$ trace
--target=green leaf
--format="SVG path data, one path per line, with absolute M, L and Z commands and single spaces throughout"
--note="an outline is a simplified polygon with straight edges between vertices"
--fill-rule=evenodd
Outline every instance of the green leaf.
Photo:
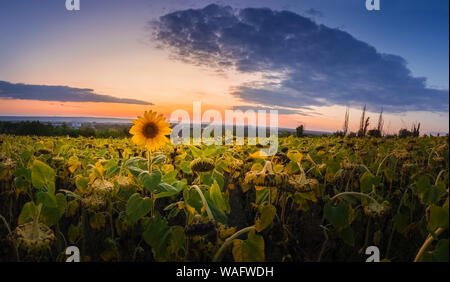
M 223 224 L 227 224 L 228 220 L 226 214 L 217 208 L 216 207 L 212 201 L 208 193 L 207 193 L 204 195 L 206 199 L 214 218 L 214 219 Z
M 128 225 L 133 225 L 139 221 L 144 216 L 149 213 L 152 207 L 152 200 L 149 198 L 143 198 L 139 193 L 135 193 L 128 199 L 126 209 L 126 216 Z
M 22 167 L 17 167 L 14 173 L 14 176 L 24 178 L 26 180 L 31 182 L 31 170 L 27 168 Z
M 361 176 L 360 181 L 360 188 L 361 192 L 366 193 L 371 193 L 374 187 L 376 188 L 379 185 L 381 180 L 380 177 L 376 176 L 374 176 L 368 171 L 367 171 Z
M 261 232 L 262 231 L 272 224 L 273 220 L 275 217 L 276 213 L 276 209 L 273 205 L 269 204 L 267 204 L 260 207 L 260 215 L 255 221 L 255 227 L 257 232 Z
M 399 213 L 395 215 L 393 220 L 394 222 L 394 227 L 399 233 L 403 233 L 403 232 L 408 225 L 409 223 L 409 214 L 408 214 Z
M 153 218 L 152 218 L 146 228 L 146 229 L 142 235 L 144 240 L 148 245 L 152 247 L 153 253 L 157 260 L 166 260 L 168 259 L 171 230 L 168 225 L 167 221 L 158 214 Z
M 186 174 L 192 174 L 192 171 L 190 166 L 190 162 L 188 161 L 183 161 L 180 163 L 180 167 L 182 171 Z
M 88 177 L 77 177 L 75 181 L 75 184 L 77 188 L 80 192 L 84 193 L 86 192 L 88 187 L 89 179 Z
M 435 232 L 437 228 L 442 228 L 447 229 L 449 225 L 449 208 L 447 207 L 442 207 L 435 205 L 431 205 L 430 210 L 430 215 L 427 227 L 428 231 L 431 233 Z
M 245 240 L 241 240 L 237 239 L 233 241 L 233 246 L 232 251 L 233 257 L 236 262 L 265 262 L 265 249 L 264 238 L 260 235 L 256 234 L 254 230 L 253 230 L 248 233 L 248 238 Z
M 156 190 L 157 190 L 159 184 L 161 183 L 162 175 L 160 171 L 155 171 L 151 173 L 147 172 L 148 171 L 143 171 L 139 176 L 139 180 L 140 180 L 143 186 L 147 191 L 152 192 Z
M 447 239 L 442 239 L 438 241 L 435 248 L 431 253 L 431 257 L 433 262 L 449 262 L 449 240 Z
M 171 171 L 167 173 L 162 177 L 162 181 L 171 185 L 178 181 L 176 178 L 177 172 L 176 170 L 171 170 Z
M 148 167 L 148 162 L 146 159 L 139 157 L 133 157 L 135 158 L 131 158 L 124 163 L 124 167 L 125 167 L 136 177 L 138 177 L 142 172 L 147 171 Z
M 330 160 L 326 162 L 327 167 L 327 171 L 330 173 L 335 174 L 340 168 L 340 163 L 338 161 L 332 160 Z
M 129 166 L 127 167 L 131 174 L 136 177 L 139 177 L 139 175 L 145 172 L 149 172 L 145 170 L 135 166 Z
M 47 206 L 43 204 L 40 216 L 40 221 L 41 221 L 49 226 L 52 226 L 58 223 L 62 216 L 64 214 L 67 207 L 67 202 L 66 198 L 64 194 L 59 193 L 55 195 L 56 202 L 56 206 L 54 207 Z
M 171 234 L 168 249 L 169 253 L 174 254 L 178 254 L 180 250 L 186 251 L 187 248 L 186 243 L 186 237 L 184 229 L 182 226 L 175 226 L 171 227 Z
M 61 193 L 57 193 L 56 196 L 57 205 L 60 215 L 62 216 L 65 212 L 68 206 L 67 199 L 65 195 Z
M 109 179 L 118 173 L 119 173 L 120 169 L 118 165 L 114 160 L 111 160 L 107 162 L 105 166 L 106 170 L 106 175 Z
M 431 187 L 430 179 L 428 176 L 424 175 L 423 175 L 419 177 L 416 183 L 416 186 L 414 190 L 413 190 L 416 195 L 424 192 Z
M 44 163 L 38 160 L 34 160 L 31 170 L 32 185 L 37 189 L 41 189 L 46 188 L 50 191 L 54 193 L 55 187 L 55 178 L 56 174 L 55 172 L 51 167 Z
M 163 154 L 159 154 L 155 156 L 154 156 L 152 160 L 152 164 L 163 164 L 166 160 L 166 156 Z
M 214 179 L 214 182 L 212 186 L 210 187 L 209 192 L 211 200 L 217 209 L 218 209 L 223 212 L 229 213 L 230 212 L 229 207 L 226 202 L 226 200 L 223 196 L 220 188 L 218 183 Z
M 211 156 L 215 154 L 217 150 L 215 144 L 213 144 L 211 145 L 206 147 L 202 152 L 202 156 L 206 157 Z
M 163 182 L 158 185 L 156 190 L 157 190 L 158 193 L 171 193 L 171 195 L 176 194 L 179 192 L 180 192 L 180 190 L 171 185 Z
M 184 182 L 179 181 L 173 185 L 170 185 L 166 183 L 160 183 L 157 188 L 156 190 L 160 192 L 155 195 L 155 198 L 159 198 L 170 197 L 176 195 L 182 191 L 185 184 Z
M 346 227 L 349 223 L 349 219 L 348 221 L 349 214 L 348 209 L 346 205 L 342 203 L 340 203 L 335 206 L 334 206 L 329 202 L 325 204 L 324 211 L 324 215 L 327 220 L 336 228 L 341 228 Z
M 73 244 L 77 243 L 76 242 L 81 236 L 82 235 L 81 228 L 72 224 L 69 226 L 68 233 L 68 239 L 69 243 Z
M 37 208 L 33 201 L 29 201 L 31 202 L 27 202 L 23 207 L 18 219 L 18 224 L 20 225 L 29 222 L 33 221 L 37 213 Z
M 286 166 L 286 172 L 293 174 L 296 174 L 300 172 L 300 169 L 297 163 L 297 162 L 290 161 Z
M 267 201 L 268 201 L 269 197 L 269 188 L 267 187 L 263 188 L 265 189 L 260 190 L 256 190 L 256 196 L 255 203 L 258 205 L 262 204 Z
M 57 206 L 56 196 L 53 194 L 48 193 L 50 192 L 39 191 L 41 192 L 36 193 L 36 200 L 38 204 L 41 203 L 42 203 L 43 207 L 56 208 Z
M 442 196 L 446 193 L 446 189 L 443 185 L 439 185 L 435 186 L 436 185 L 431 185 L 422 192 L 421 198 L 423 203 L 427 205 L 437 203 Z
M 222 174 L 220 173 L 215 169 L 212 174 L 212 177 L 217 184 L 219 185 L 220 189 L 222 189 L 224 188 L 225 180 Z
M 209 186 L 213 184 L 214 183 L 214 179 L 212 177 L 211 172 L 205 172 L 207 173 L 202 173 L 201 178 L 202 183 Z
M 300 198 L 308 200 L 313 202 L 317 202 L 317 199 L 314 191 L 310 191 L 308 192 L 295 192 L 294 197 L 294 199 L 300 199 Z
M 203 206 L 202 200 L 201 198 L 195 189 L 184 189 L 183 192 L 183 198 L 186 203 L 195 208 L 195 209 L 199 214 Z M 205 197 L 209 197 L 208 193 L 205 193 Z
M 349 226 L 346 227 L 339 231 L 339 237 L 347 244 L 353 247 L 354 247 L 355 242 L 354 233 L 353 229 Z
M 202 156 L 202 150 L 198 148 L 195 146 L 191 146 L 189 147 L 194 158 L 198 158 L 198 157 Z
M 303 156 L 300 152 L 296 151 L 289 151 L 287 154 L 287 156 L 291 161 L 296 163 L 301 161 L 303 157 Z
M 342 199 L 349 203 L 351 205 L 353 205 L 357 203 L 358 202 L 357 198 L 353 195 L 342 195 Z

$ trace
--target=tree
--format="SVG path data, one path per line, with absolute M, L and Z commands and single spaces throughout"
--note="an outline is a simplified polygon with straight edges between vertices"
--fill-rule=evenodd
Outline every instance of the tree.
M 418 125 L 414 124 L 411 130 L 405 129 L 406 128 L 400 129 L 399 134 L 398 134 L 400 138 L 413 137 L 419 137 L 420 135 L 420 123 L 416 124 Z
M 381 132 L 377 129 L 373 129 L 369 130 L 367 134 L 368 136 L 377 137 L 381 137 Z
M 411 131 L 410 131 L 407 129 L 404 128 L 399 130 L 399 134 L 398 134 L 400 138 L 404 138 L 413 136 Z
M 303 135 L 304 130 L 304 126 L 302 125 L 301 125 L 297 127 L 296 130 L 296 136 L 298 137 L 302 137 Z

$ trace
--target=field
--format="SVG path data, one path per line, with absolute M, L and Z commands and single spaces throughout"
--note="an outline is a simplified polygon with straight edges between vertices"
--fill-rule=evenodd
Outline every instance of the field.
M 449 183 L 449 152 L 448 137 L 392 138 L 287 137 L 279 139 L 278 154 L 272 157 L 259 157 L 257 146 L 166 146 L 158 152 L 148 154 L 145 148 L 134 145 L 130 139 L 107 139 L 59 137 L 25 137 L 0 135 L 0 261 L 65 261 L 67 246 L 78 246 L 82 261 L 291 261 L 298 262 L 321 261 L 365 261 L 368 256 L 365 252 L 368 246 L 378 246 L 383 261 L 448 261 Z

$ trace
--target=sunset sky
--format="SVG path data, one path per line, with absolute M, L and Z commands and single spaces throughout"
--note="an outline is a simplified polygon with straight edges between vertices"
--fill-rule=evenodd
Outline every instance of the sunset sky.
M 382 108 L 385 113 L 385 130 L 390 134 L 419 121 L 424 132 L 448 132 L 449 72 L 449 0 L 381 0 L 381 11 L 367 11 L 364 0 L 239 0 L 219 1 L 189 0 L 81 0 L 81 11 L 66 11 L 65 0 L 0 0 L 0 116 L 16 115 L 27 116 L 77 116 L 134 118 L 145 110 L 152 109 L 162 113 L 168 118 L 174 109 L 192 110 L 192 101 L 201 101 L 204 109 L 276 109 L 280 111 L 279 126 L 293 128 L 302 123 L 307 129 L 333 131 L 342 128 L 346 106 L 350 107 L 351 130 L 357 130 L 362 106 L 367 104 L 374 125 Z

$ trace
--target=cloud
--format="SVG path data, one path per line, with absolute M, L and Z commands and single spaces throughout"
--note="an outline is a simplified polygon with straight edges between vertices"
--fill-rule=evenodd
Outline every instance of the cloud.
M 239 110 L 244 112 L 248 110 L 251 110 L 256 112 L 262 110 L 267 112 L 268 113 L 272 110 L 277 110 L 279 115 L 298 115 L 309 116 L 310 114 L 306 112 L 304 112 L 298 109 L 281 108 L 277 107 L 275 108 L 264 106 L 245 105 L 241 105 L 239 106 L 233 106 L 233 111 Z
M 307 14 L 311 16 L 323 17 L 323 13 L 320 11 L 313 8 L 311 8 L 305 11 L 306 13 Z
M 262 80 L 249 84 L 241 85 L 232 90 L 232 95 L 248 103 L 262 104 L 267 106 L 299 108 L 313 106 L 346 105 L 355 106 L 368 105 L 368 109 L 378 111 L 382 106 L 385 112 L 401 112 L 418 110 L 444 112 L 448 111 L 449 91 L 427 88 L 425 77 L 413 77 L 404 58 L 399 56 L 380 53 L 372 46 L 355 38 L 347 32 L 315 23 L 310 19 L 288 11 L 277 11 L 266 8 L 248 8 L 237 10 L 227 6 L 220 6 L 212 4 L 202 9 L 188 9 L 167 14 L 151 24 L 154 30 L 154 38 L 164 46 L 170 48 L 174 57 L 188 63 L 208 66 L 216 70 L 233 70 L 245 73 L 264 74 Z M 279 81 L 275 83 L 266 77 L 280 77 Z
M 57 86 L 37 85 L 17 83 L 12 83 L 4 81 L 0 81 L 0 98 L 15 99 L 21 99 L 45 101 L 72 102 L 94 102 L 117 103 L 129 104 L 148 105 L 152 105 L 152 103 L 140 100 L 119 98 L 108 95 L 94 93 L 93 89 L 76 88 L 65 86 Z

